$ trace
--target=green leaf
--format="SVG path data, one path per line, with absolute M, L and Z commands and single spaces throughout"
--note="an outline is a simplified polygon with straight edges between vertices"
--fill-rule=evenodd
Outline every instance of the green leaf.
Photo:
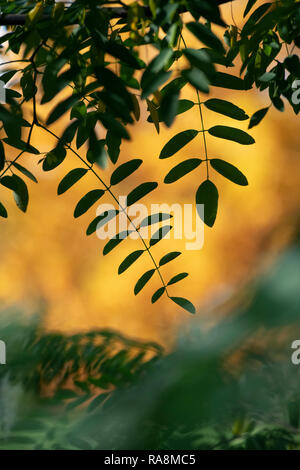
M 179 90 L 172 90 L 171 88 L 171 90 L 163 95 L 160 106 L 159 115 L 161 120 L 169 127 L 171 126 L 175 118 L 178 113 L 179 101 Z
M 110 183 L 111 185 L 115 185 L 119 183 L 125 179 L 137 170 L 143 162 L 141 159 L 134 159 L 129 161 L 128 161 L 116 168 L 112 174 L 110 179 Z
M 118 269 L 118 273 L 119 275 L 121 274 L 129 268 L 144 252 L 144 250 L 136 250 L 127 256 L 120 265 Z
M 165 145 L 162 150 L 159 156 L 160 159 L 168 158 L 175 154 L 177 152 L 195 138 L 198 133 L 198 131 L 193 129 L 190 130 L 182 131 L 170 139 Z
M 70 144 L 74 138 L 75 135 L 77 130 L 80 123 L 77 119 L 76 121 L 70 123 L 65 129 L 61 137 L 60 138 L 60 143 L 63 144 Z
M 28 190 L 26 185 L 24 181 L 18 176 L 14 174 L 14 175 L 10 176 L 6 175 L 1 178 L 0 183 L 4 186 L 14 191 L 14 198 L 18 207 L 21 211 L 26 212 L 28 204 L 29 199 Z
M 171 72 L 166 72 L 162 70 L 158 73 L 151 73 L 147 78 L 142 86 L 142 91 L 141 98 L 144 99 L 148 98 L 151 94 L 158 90 L 160 86 L 168 80 L 171 74 Z
M 129 234 L 133 232 L 133 230 L 129 231 L 126 230 L 117 234 L 115 238 L 110 239 L 106 244 L 103 249 L 103 255 L 105 255 L 112 251 L 115 247 L 119 245 L 123 240 L 127 238 Z
M 269 109 L 269 107 L 267 107 L 259 110 L 252 115 L 249 124 L 248 129 L 250 129 L 258 125 L 263 119 L 266 115 Z
M 180 273 L 171 278 L 167 285 L 171 285 L 176 283 L 185 278 L 188 276 L 188 273 L 184 272 L 182 273 Z
M 17 169 L 23 174 L 36 183 L 38 183 L 38 182 L 35 176 L 27 169 L 18 163 L 16 162 L 12 162 L 12 165 Z
M 2 171 L 5 165 L 5 154 L 4 147 L 1 140 L 0 141 L 0 171 Z
M 48 117 L 46 124 L 48 125 L 48 126 L 56 121 L 61 117 L 72 107 L 78 102 L 78 96 L 74 95 L 72 95 L 58 104 L 52 111 Z
M 36 148 L 29 144 L 29 145 L 25 142 L 21 140 L 12 140 L 12 138 L 4 138 L 3 141 L 4 142 L 9 145 L 13 147 L 28 153 L 39 154 L 41 153 L 36 149 Z
M 114 41 L 111 40 L 106 42 L 105 47 L 105 51 L 112 56 L 119 59 L 130 67 L 134 69 L 138 69 L 142 68 L 140 63 L 132 53 L 124 46 Z
M 195 104 L 195 103 L 189 100 L 181 99 L 183 100 L 179 100 L 178 103 L 177 111 L 176 115 L 179 115 L 187 111 L 192 108 Z M 156 110 L 158 113 L 159 122 L 163 121 L 163 118 L 161 114 L 161 109 L 159 108 Z M 153 120 L 150 115 L 147 119 L 148 122 L 153 122 Z
M 200 23 L 192 22 L 186 24 L 186 27 L 204 44 L 210 48 L 211 48 L 219 52 L 223 53 L 226 51 L 225 50 L 222 43 L 218 37 L 206 26 Z
M 184 298 L 180 297 L 170 297 L 170 299 L 178 305 L 186 310 L 190 313 L 195 314 L 196 312 L 196 310 L 193 304 L 188 300 Z
M 181 114 L 189 110 L 193 107 L 194 107 L 195 103 L 193 101 L 185 99 L 181 99 L 183 100 L 179 100 L 178 105 L 177 115 Z
M 110 130 L 108 130 L 106 136 L 106 141 L 107 149 L 109 157 L 114 165 L 117 161 L 119 157 L 120 151 L 121 140 L 120 136 L 115 134 Z
M 267 83 L 271 81 L 276 77 L 276 73 L 272 72 L 266 72 L 257 79 L 262 82 Z
M 170 170 L 170 171 L 166 176 L 163 183 L 168 184 L 173 183 L 195 169 L 201 164 L 202 160 L 197 158 L 192 158 L 194 159 L 189 159 L 184 161 L 180 163 Z
M 257 1 L 258 0 L 248 0 L 248 2 L 244 11 L 243 16 L 245 18 L 254 5 Z
M 50 171 L 54 169 L 61 164 L 64 160 L 66 156 L 66 151 L 64 147 L 60 145 L 58 145 L 58 146 L 46 155 L 46 157 L 43 162 L 43 170 L 46 171 Z
M 154 246 L 168 234 L 172 228 L 169 224 L 158 229 L 152 236 L 150 240 L 150 246 Z
M 162 295 L 163 295 L 165 291 L 165 287 L 162 287 L 158 289 L 153 295 L 151 301 L 153 305 Z
M 210 78 L 210 82 L 212 86 L 213 86 L 230 89 L 233 90 L 244 90 L 248 89 L 246 84 L 244 80 L 240 78 L 233 75 L 221 72 L 215 72 Z
M 211 227 L 213 226 L 216 218 L 218 207 L 218 191 L 215 185 L 209 180 L 205 180 L 199 187 L 196 194 L 196 205 L 199 217 L 203 220 L 205 224 Z M 197 206 L 199 205 L 204 205 L 204 219 L 200 209 Z
M 105 145 L 105 140 L 103 139 L 98 140 L 94 132 L 93 131 L 90 135 L 89 142 L 89 146 L 88 151 L 86 157 L 88 161 L 92 164 L 97 163 L 100 167 L 105 168 L 106 166 L 107 161 L 107 157 L 104 145 Z
M 204 104 L 206 107 L 208 109 L 218 113 L 232 118 L 240 121 L 247 120 L 249 117 L 245 112 L 244 110 L 233 104 L 225 100 L 219 99 L 210 99 L 206 101 L 205 100 Z
M 4 218 L 7 218 L 8 216 L 6 208 L 5 208 L 1 202 L 0 203 L 0 216 Z
M 77 182 L 86 174 L 88 170 L 83 168 L 77 168 L 72 170 L 62 179 L 62 180 L 59 184 L 57 192 L 58 195 L 60 195 L 67 191 L 69 189 Z
M 165 48 L 160 51 L 160 52 L 149 64 L 145 72 L 145 73 L 149 71 L 150 72 L 155 74 L 162 70 L 167 64 L 172 56 L 173 54 L 173 50 L 169 48 Z
M 183 53 L 189 61 L 192 66 L 205 72 L 205 74 L 210 75 L 214 73 L 215 69 L 211 59 L 209 55 L 205 49 L 195 49 L 187 48 L 183 50 Z
M 160 122 L 159 118 L 158 109 L 153 102 L 147 99 L 146 100 L 147 104 L 147 108 L 150 113 L 151 122 L 153 122 L 155 126 L 157 133 L 159 134 L 160 131 L 159 120 Z
M 137 295 L 143 288 L 153 275 L 155 271 L 155 269 L 151 269 L 143 274 L 139 280 L 137 282 L 134 288 L 134 294 Z
M 198 21 L 200 17 L 204 17 L 207 21 L 215 23 L 221 26 L 226 26 L 221 17 L 219 8 L 217 2 L 208 1 L 191 0 L 187 0 L 188 9 L 193 16 Z
M 95 189 L 97 190 L 92 190 L 85 195 L 78 203 L 74 211 L 74 217 L 76 218 L 82 215 L 89 210 L 92 206 L 98 200 L 105 194 L 105 191 L 101 189 Z
M 249 145 L 255 143 L 255 141 L 252 136 L 251 136 L 247 133 L 246 132 L 239 129 L 227 126 L 214 126 L 208 130 L 209 134 L 216 137 L 224 139 L 233 141 L 239 143 L 243 145 Z
M 155 224 L 165 220 L 169 219 L 173 217 L 171 214 L 163 213 L 160 212 L 160 213 L 153 214 L 143 219 L 140 224 L 140 227 L 143 227 Z
M 176 252 L 171 252 L 163 256 L 159 262 L 159 266 L 165 265 L 166 264 L 174 259 L 180 255 L 181 255 L 181 252 L 178 252 L 174 251 Z
M 130 192 L 127 197 L 127 207 L 131 206 L 132 205 L 152 191 L 157 188 L 158 184 L 159 183 L 153 182 L 145 182 L 147 183 L 143 183 Z
M 114 218 L 119 212 L 118 210 L 107 210 L 109 211 L 105 211 L 94 219 L 89 225 L 86 232 L 87 235 L 90 235 Z
M 235 183 L 242 186 L 247 186 L 248 184 L 247 178 L 244 175 L 240 170 L 233 165 L 223 160 L 219 159 L 211 159 L 210 162 L 211 166 L 219 173 L 226 178 Z
M 204 93 L 209 93 L 209 85 L 210 83 L 204 72 L 195 68 L 190 69 L 182 71 L 182 76 L 193 86 L 197 89 Z

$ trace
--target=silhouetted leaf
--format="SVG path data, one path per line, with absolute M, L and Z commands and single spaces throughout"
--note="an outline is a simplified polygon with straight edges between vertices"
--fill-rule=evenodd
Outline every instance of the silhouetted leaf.
M 167 81 L 171 74 L 171 72 L 166 72 L 162 70 L 160 72 L 156 73 L 151 73 L 144 82 L 142 86 L 143 91 L 142 92 L 141 98 L 144 99 L 148 98 L 151 94 L 158 90 L 161 85 Z
M 62 179 L 62 180 L 59 184 L 57 192 L 58 195 L 60 195 L 67 191 L 69 189 L 77 182 L 86 174 L 88 170 L 83 168 L 77 168 L 72 170 Z
M 66 156 L 66 151 L 64 147 L 60 145 L 57 146 L 57 147 L 50 152 L 48 152 L 43 162 L 43 170 L 45 171 L 49 171 L 54 169 L 61 164 L 64 160 Z
M 263 119 L 266 115 L 269 109 L 269 107 L 267 107 L 259 110 L 252 115 L 249 124 L 248 129 L 250 129 L 258 125 Z
M 162 287 L 158 289 L 153 295 L 151 301 L 153 305 L 162 295 L 163 295 L 165 291 L 165 287 Z
M 154 246 L 156 244 L 161 240 L 169 233 L 173 226 L 167 225 L 158 229 L 152 236 L 150 240 L 150 246 Z
M 162 221 L 169 219 L 173 217 L 171 214 L 163 213 L 158 213 L 148 216 L 141 221 L 140 226 L 140 227 L 144 227 L 161 222 Z
M 151 120 L 154 124 L 157 132 L 158 134 L 160 130 L 159 124 L 159 120 L 160 121 L 157 107 L 155 106 L 153 102 L 147 99 L 147 101 L 146 99 L 148 109 L 150 113 Z
M 137 295 L 143 288 L 153 275 L 155 271 L 155 269 L 151 269 L 143 274 L 139 280 L 137 282 L 134 288 L 134 294 Z
M 0 141 L 0 171 L 2 171 L 5 165 L 5 154 L 4 147 L 1 140 Z
M 106 244 L 103 249 L 103 255 L 106 255 L 122 242 L 123 240 L 127 238 L 129 234 L 133 232 L 132 230 L 130 231 L 126 231 L 128 230 L 118 233 L 115 238 L 110 239 Z
M 215 112 L 225 115 L 234 119 L 242 121 L 243 120 L 247 120 L 249 117 L 245 112 L 244 110 L 233 104 L 227 101 L 220 99 L 210 99 L 206 101 L 205 100 L 204 104 L 207 108 Z
M 144 252 L 144 250 L 136 250 L 127 256 L 120 265 L 118 269 L 118 274 L 120 274 L 127 270 Z
M 159 183 L 153 182 L 145 182 L 147 183 L 143 183 L 130 192 L 127 197 L 127 207 L 131 206 L 143 197 L 157 188 L 158 184 Z
M 173 183 L 195 169 L 200 165 L 202 161 L 201 159 L 193 158 L 194 159 L 189 159 L 184 161 L 180 163 L 170 170 L 170 171 L 166 176 L 163 183 L 168 184 Z
M 171 252 L 163 256 L 159 262 L 159 266 L 165 265 L 166 264 L 171 261 L 177 257 L 182 253 L 180 252 L 178 252 L 174 251 L 176 252 Z
M 117 162 L 120 152 L 121 139 L 119 135 L 114 134 L 111 130 L 108 130 L 106 135 L 106 139 L 107 151 L 110 159 L 114 164 Z
M 246 7 L 243 14 L 243 17 L 247 16 L 247 15 L 257 1 L 258 0 L 248 0 Z
M 12 190 L 13 190 L 15 200 L 17 205 L 21 211 L 26 212 L 28 204 L 29 199 L 28 190 L 26 185 L 24 181 L 18 176 L 14 174 L 15 175 L 9 176 L 11 175 L 6 175 L 1 178 L 0 183 L 4 186 Z
M 6 209 L 0 201 L 0 216 L 4 218 L 7 218 L 8 214 L 7 215 L 7 211 Z
M 197 38 L 197 39 L 210 48 L 211 48 L 219 52 L 224 53 L 225 51 L 222 43 L 218 37 L 206 26 L 200 23 L 192 22 L 186 24 L 186 26 Z
M 179 90 L 170 90 L 170 91 L 164 94 L 161 101 L 160 107 L 160 111 L 159 115 L 161 120 L 169 127 L 171 126 L 175 118 L 178 113 L 179 99 Z
M 228 140 L 234 141 L 243 145 L 249 145 L 255 143 L 255 141 L 252 136 L 251 136 L 247 133 L 246 132 L 239 129 L 227 126 L 223 126 L 219 125 L 221 126 L 215 126 L 209 129 L 208 130 L 209 134 L 213 136 Z
M 192 140 L 195 138 L 198 133 L 198 131 L 193 129 L 190 130 L 182 131 L 170 139 L 165 145 L 161 151 L 160 155 L 159 156 L 160 159 L 168 158 L 173 155 L 177 152 Z
M 170 299 L 178 305 L 186 310 L 190 313 L 195 314 L 196 312 L 196 310 L 194 306 L 191 302 L 184 298 L 180 297 L 170 297 Z
M 210 82 L 206 76 L 205 73 L 200 70 L 196 68 L 191 68 L 193 69 L 183 70 L 182 73 L 183 77 L 192 85 L 197 89 L 204 93 L 209 93 L 209 86 Z
M 112 174 L 110 179 L 110 183 L 111 185 L 115 185 L 119 183 L 123 180 L 125 179 L 139 168 L 143 161 L 140 159 L 135 159 L 128 161 L 116 168 Z
M 210 82 L 212 86 L 218 86 L 216 87 L 226 88 L 234 90 L 243 90 L 247 89 L 247 86 L 244 80 L 236 76 L 221 72 L 215 72 L 210 78 Z
M 23 174 L 36 183 L 38 183 L 38 182 L 35 176 L 27 169 L 18 163 L 16 162 L 12 162 L 12 165 L 17 169 Z
M 215 185 L 209 180 L 205 180 L 199 187 L 196 194 L 196 205 L 200 205 L 204 205 L 204 219 L 202 219 L 203 216 L 200 209 L 196 206 L 199 216 L 209 227 L 213 226 L 216 218 L 218 207 L 218 191 Z
M 176 283 L 185 278 L 188 276 L 188 273 L 184 272 L 182 273 L 180 273 L 171 278 L 167 285 L 171 285 Z
M 211 166 L 219 173 L 226 178 L 235 183 L 239 185 L 244 186 L 248 185 L 248 183 L 247 179 L 240 170 L 233 165 L 223 160 L 219 159 L 211 159 L 210 162 Z
M 88 210 L 89 210 L 91 206 L 105 194 L 105 191 L 101 189 L 95 189 L 97 190 L 92 190 L 85 195 L 78 203 L 74 211 L 74 217 L 76 218 L 82 215 Z
M 87 235 L 90 235 L 114 218 L 119 212 L 118 210 L 107 210 L 109 211 L 105 211 L 94 219 L 89 225 L 86 232 Z
M 25 142 L 21 140 L 16 140 L 9 137 L 10 138 L 4 138 L 3 141 L 4 142 L 9 145 L 25 152 L 36 154 L 36 155 L 40 153 L 36 148 L 29 144 L 29 145 Z

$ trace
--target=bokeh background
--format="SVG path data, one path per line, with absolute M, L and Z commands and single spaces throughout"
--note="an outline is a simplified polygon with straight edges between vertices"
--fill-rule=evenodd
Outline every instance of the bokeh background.
M 97 181 L 91 176 L 86 177 L 64 195 L 57 196 L 58 183 L 68 170 L 79 165 L 70 153 L 63 164 L 56 170 L 45 174 L 37 163 L 39 157 L 29 156 L 23 160 L 39 180 L 38 185 L 29 181 L 30 201 L 27 215 L 16 209 L 11 193 L 1 188 L 1 199 L 8 209 L 9 217 L 0 221 L 1 258 L 0 269 L 0 301 L 2 310 L 10 308 L 18 309 L 30 316 L 38 312 L 46 329 L 70 333 L 105 327 L 113 328 L 133 337 L 156 341 L 169 347 L 179 328 L 183 330 L 191 316 L 163 297 L 153 306 L 150 300 L 159 279 L 154 278 L 136 298 L 133 293 L 133 286 L 142 273 L 151 267 L 147 257 L 143 257 L 121 276 L 117 274 L 117 266 L 132 250 L 140 248 L 139 241 L 126 241 L 105 257 L 101 256 L 105 242 L 94 236 L 85 236 L 86 227 L 96 214 L 94 208 L 78 220 L 73 218 L 73 211 L 79 199 L 89 190 L 97 188 Z M 300 199 L 299 174 L 299 124 L 296 116 L 288 109 L 282 114 L 272 108 L 264 121 L 250 132 L 256 140 L 255 145 L 245 147 L 208 136 L 209 156 L 226 160 L 238 166 L 248 178 L 249 187 L 238 187 L 215 173 L 211 177 L 219 188 L 220 198 L 219 212 L 214 228 L 205 228 L 205 243 L 201 251 L 185 251 L 186 240 L 163 240 L 152 250 L 157 259 L 168 251 L 177 250 L 184 254 L 163 268 L 166 278 L 185 270 L 190 273 L 189 277 L 172 287 L 172 295 L 186 297 L 193 301 L 199 311 L 223 302 L 240 291 L 245 284 L 266 268 L 278 253 L 291 241 L 298 226 Z M 200 127 L 198 110 L 196 106 L 178 118 L 171 130 L 162 126 L 158 136 L 152 124 L 146 122 L 146 110 L 143 108 L 140 122 L 131 128 L 132 141 L 122 145 L 119 164 L 131 158 L 142 158 L 144 162 L 139 171 L 118 188 L 121 194 L 126 194 L 143 181 L 158 181 L 159 188 L 144 200 L 149 203 L 193 203 L 195 192 L 204 177 L 204 166 L 172 185 L 163 185 L 164 176 L 173 166 L 186 158 L 203 156 L 204 149 L 201 134 L 182 151 L 167 160 L 158 160 L 161 148 L 173 135 L 182 130 Z M 226 98 L 241 107 L 250 115 L 269 104 L 268 97 L 256 91 L 234 92 L 212 87 L 210 97 Z M 232 125 L 247 130 L 247 122 L 237 122 L 204 109 L 205 128 L 219 124 Z M 41 129 L 34 129 L 32 143 L 42 152 L 51 149 L 52 141 Z M 234 21 L 240 25 L 245 2 L 233 2 Z M 222 9 L 225 20 L 232 25 L 231 5 L 223 5 Z M 64 128 L 67 120 L 61 119 L 54 128 L 59 134 Z M 112 164 L 105 170 L 101 170 L 103 178 L 108 182 Z M 198 47 L 194 39 L 186 33 L 186 40 L 189 46 Z M 183 97 L 196 101 L 194 91 L 189 89 Z M 43 108 L 40 115 L 46 116 L 49 109 Z M 111 202 L 108 197 L 100 202 Z M 191 320 L 197 322 L 197 316 Z

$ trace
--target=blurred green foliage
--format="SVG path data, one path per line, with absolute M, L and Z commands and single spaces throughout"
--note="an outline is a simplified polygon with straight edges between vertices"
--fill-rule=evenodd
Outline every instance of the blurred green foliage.
M 117 333 L 108 330 L 68 336 L 43 332 L 38 322 L 25 325 L 24 320 L 12 321 L 1 327 L 0 336 L 7 344 L 7 365 L 0 366 L 0 445 L 2 449 L 242 449 L 300 449 L 300 400 L 299 391 L 300 367 L 291 363 L 291 343 L 300 337 L 299 320 L 300 300 L 298 287 L 300 275 L 300 247 L 294 246 L 281 256 L 274 265 L 253 284 L 244 289 L 241 297 L 245 299 L 227 307 L 227 314 L 218 319 L 212 318 L 213 327 L 193 321 L 188 333 L 179 338 L 173 352 L 164 355 L 158 345 L 130 340 Z

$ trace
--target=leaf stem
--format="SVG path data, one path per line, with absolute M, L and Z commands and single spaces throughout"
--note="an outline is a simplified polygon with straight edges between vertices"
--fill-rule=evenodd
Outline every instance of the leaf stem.
M 205 132 L 207 131 L 204 128 L 204 120 L 203 115 L 201 102 L 200 99 L 199 92 L 197 89 L 197 94 L 199 109 L 201 123 L 202 129 L 203 139 L 204 143 L 205 157 L 206 167 L 207 179 L 209 179 L 209 171 L 208 158 L 207 145 Z

